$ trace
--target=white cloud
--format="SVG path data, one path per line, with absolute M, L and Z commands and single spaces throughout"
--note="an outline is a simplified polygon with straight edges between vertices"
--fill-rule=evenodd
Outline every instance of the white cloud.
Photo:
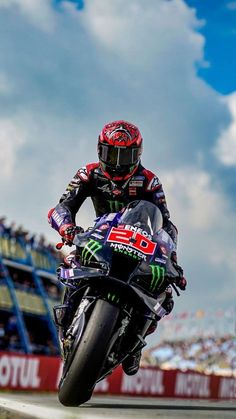
M 49 0 L 0 0 L 0 8 L 4 8 L 11 9 L 12 12 L 17 12 L 17 9 L 34 25 L 42 30 L 51 31 L 54 27 L 56 21 L 55 16 L 51 7 L 51 1 Z
M 187 166 L 181 169 L 165 173 L 165 182 L 169 190 L 170 201 L 174 200 L 173 205 L 180 218 L 183 227 L 186 223 L 191 226 L 192 230 L 196 230 L 202 233 L 212 232 L 219 223 L 219 213 L 228 212 L 225 201 L 221 196 L 220 191 L 216 189 L 208 172 L 200 170 L 195 167 L 189 167 Z
M 236 1 L 229 1 L 231 2 L 227 3 L 226 7 L 230 10 L 235 11 L 236 9 Z
M 208 303 L 211 294 L 214 294 L 215 301 L 211 303 L 212 305 L 222 303 L 233 303 L 232 289 L 234 289 L 236 265 L 235 252 L 236 222 L 236 213 L 231 209 L 225 193 L 219 186 L 217 189 L 210 175 L 205 171 L 192 167 L 186 167 L 175 171 L 163 173 L 168 201 L 170 209 L 174 209 L 172 215 L 173 221 L 178 224 L 180 241 L 179 246 L 180 260 L 186 268 L 186 274 L 189 281 L 189 289 L 192 291 L 189 297 L 197 309 L 201 297 L 201 306 Z M 203 290 L 206 290 L 205 295 Z
M 97 44 L 99 43 L 109 51 L 115 62 L 122 69 L 124 65 L 129 65 L 129 73 L 132 68 L 135 73 L 130 74 L 129 81 L 132 83 L 141 74 L 147 77 L 158 77 L 163 69 L 163 64 L 172 66 L 174 62 L 178 61 L 184 71 L 184 75 L 189 71 L 193 71 L 192 63 L 198 61 L 203 61 L 203 53 L 204 37 L 194 30 L 200 26 L 200 22 L 196 19 L 195 12 L 187 7 L 182 0 L 176 0 L 171 2 L 151 0 L 148 3 L 144 0 L 131 0 L 128 2 L 124 0 L 117 0 L 113 3 L 106 0 L 95 0 L 92 2 L 88 2 L 82 17 L 77 13 L 85 28 L 89 29 Z M 184 58 L 182 61 L 176 59 L 177 49 Z M 153 67 L 149 66 L 150 62 L 153 62 Z
M 1 173 L 0 182 L 3 186 L 5 182 L 9 182 L 9 185 L 13 181 L 14 177 L 14 170 L 17 163 L 17 154 L 20 148 L 26 141 L 26 133 L 22 129 L 17 121 L 12 119 L 0 119 L 0 151 L 1 149 L 0 157 L 0 161 Z
M 236 166 L 236 93 L 230 95 L 224 100 L 230 111 L 232 118 L 231 124 L 223 131 L 219 138 L 216 146 L 214 150 L 216 155 L 220 162 L 227 166 Z

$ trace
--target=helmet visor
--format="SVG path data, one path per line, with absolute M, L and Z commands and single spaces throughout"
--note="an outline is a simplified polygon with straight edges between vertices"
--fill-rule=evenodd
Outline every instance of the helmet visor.
M 115 167 L 126 166 L 132 165 L 138 162 L 139 157 L 140 153 L 140 148 L 136 147 L 131 148 L 123 147 L 117 147 L 100 144 L 99 147 L 99 157 L 102 161 L 108 165 Z

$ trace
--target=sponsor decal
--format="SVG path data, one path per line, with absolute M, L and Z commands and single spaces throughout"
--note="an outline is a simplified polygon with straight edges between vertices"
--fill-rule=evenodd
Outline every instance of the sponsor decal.
M 109 228 L 109 224 L 108 223 L 104 224 L 103 224 L 98 228 L 103 231 L 103 230 L 107 230 Z
M 129 182 L 129 186 L 132 187 L 143 187 L 143 180 L 132 180 Z
M 95 256 L 95 255 L 102 247 L 102 245 L 98 242 L 92 239 L 91 238 L 84 248 L 82 252 L 82 263 L 85 264 L 90 262 L 93 256 L 94 258 Z
M 110 293 L 110 291 L 107 295 L 107 299 L 112 302 L 117 303 L 121 300 L 120 299 L 119 296 L 114 293 Z
M 160 248 L 162 252 L 164 255 L 163 256 L 167 254 L 167 250 L 166 247 L 162 246 L 160 246 Z
M 111 188 L 109 184 L 105 184 L 105 185 L 101 187 L 97 187 L 97 189 L 98 189 L 105 193 L 106 192 L 107 193 L 111 193 Z
M 154 261 L 162 264 L 166 264 L 167 260 L 166 262 L 166 257 L 165 259 L 159 258 L 158 257 L 154 259 Z
M 112 228 L 107 239 L 108 242 L 113 242 L 130 246 L 132 248 L 133 248 L 146 255 L 152 255 L 155 251 L 157 243 L 153 242 L 148 238 L 141 234 L 140 233 L 129 230 L 112 227 Z
M 162 191 L 163 192 L 159 192 L 155 193 L 155 197 L 158 199 L 165 197 L 164 196 L 164 192 Z
M 112 194 L 116 196 L 118 196 L 122 194 L 124 192 L 118 189 L 114 189 L 113 191 L 112 189 Z
M 168 233 L 166 231 L 162 230 L 160 234 L 161 240 L 166 243 L 168 243 L 170 241 L 170 237 Z
M 219 392 L 218 398 L 226 398 L 235 399 L 236 397 L 236 378 L 224 378 L 222 377 L 220 381 Z
M 158 265 L 150 265 L 150 266 L 152 273 L 152 279 L 150 287 L 151 291 L 155 291 L 157 288 L 161 286 L 164 280 L 165 276 L 165 268 Z
M 129 195 L 132 196 L 136 196 L 137 195 L 137 191 L 136 187 L 131 187 L 130 185 L 129 190 Z
M 119 212 L 125 205 L 125 204 L 116 200 L 115 201 L 113 200 L 109 200 L 107 201 L 108 203 L 110 208 L 110 212 Z
M 97 233 L 92 233 L 91 236 L 96 238 L 99 239 L 103 239 L 103 236 Z
M 208 376 L 204 376 L 199 374 L 183 373 L 178 373 L 176 378 L 175 389 L 175 396 L 196 397 L 208 398 L 210 395 L 210 377 Z
M 79 169 L 76 175 L 77 176 L 82 180 L 84 181 L 88 181 L 88 176 L 87 172 L 86 167 L 82 167 L 84 168 Z
M 121 253 L 127 256 L 129 256 L 135 259 L 141 259 L 145 261 L 147 260 L 146 256 L 142 253 L 126 245 L 115 243 L 111 243 L 110 246 L 111 247 L 115 250 L 114 251 Z
M 148 191 L 152 191 L 156 189 L 160 186 L 160 183 L 158 177 L 155 176 L 150 182 L 147 188 Z
M 154 309 L 156 313 L 160 318 L 164 317 L 167 313 L 167 312 L 158 301 L 157 303 L 154 307 Z
M 53 220 L 57 225 L 59 227 L 63 224 L 65 216 L 65 213 L 59 214 L 54 208 L 53 214 L 52 212 L 51 216 Z
M 121 389 L 121 393 L 141 394 L 154 395 L 160 395 L 164 394 L 165 390 L 164 383 L 163 384 L 164 372 L 159 370 L 140 369 L 136 375 L 132 376 L 128 376 L 124 373 L 122 377 Z
M 133 232 L 137 232 L 150 239 L 151 241 L 152 236 L 146 232 L 146 231 L 139 227 L 140 223 L 138 221 L 135 226 L 126 224 L 125 226 L 124 224 L 122 225 L 120 224 L 118 228 L 121 228 L 133 231 Z

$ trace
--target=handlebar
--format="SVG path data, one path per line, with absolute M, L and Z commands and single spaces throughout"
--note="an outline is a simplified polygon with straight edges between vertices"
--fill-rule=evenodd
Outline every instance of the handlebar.
M 64 245 L 71 246 L 72 246 L 73 243 L 72 242 L 70 243 L 66 241 L 64 237 L 62 237 L 61 242 L 57 243 L 55 247 L 56 247 L 57 250 L 61 250 Z M 82 227 L 76 226 L 74 228 L 74 234 L 77 234 L 84 233 L 84 229 Z

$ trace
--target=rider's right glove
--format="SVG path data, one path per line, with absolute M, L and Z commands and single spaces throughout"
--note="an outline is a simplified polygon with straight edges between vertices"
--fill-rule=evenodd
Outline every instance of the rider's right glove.
M 59 232 L 59 233 L 62 237 L 64 239 L 65 243 L 71 246 L 73 244 L 73 240 L 75 235 L 76 227 L 75 225 L 71 223 L 72 224 L 66 224 L 60 227 Z
M 175 284 L 178 285 L 176 286 L 182 290 L 185 290 L 187 285 L 187 281 L 185 277 L 183 276 L 181 276 L 175 280 Z
M 185 277 L 183 275 L 183 270 L 181 266 L 177 264 L 177 255 L 175 251 L 173 251 L 171 255 L 171 260 L 174 267 L 178 273 L 179 275 L 180 276 L 176 278 L 175 281 L 174 281 L 178 288 L 182 289 L 180 290 L 185 290 L 187 285 L 187 281 Z

